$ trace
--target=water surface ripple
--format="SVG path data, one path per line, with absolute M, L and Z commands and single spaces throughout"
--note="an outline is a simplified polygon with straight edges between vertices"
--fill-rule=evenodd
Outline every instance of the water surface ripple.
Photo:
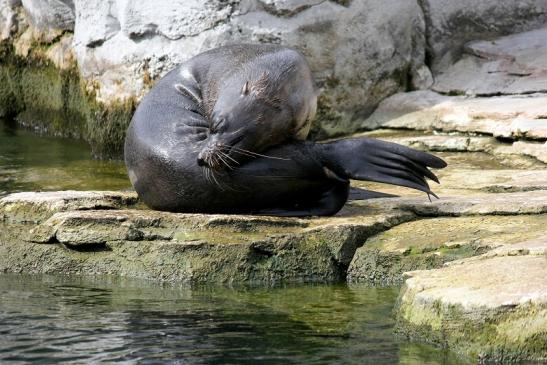
M 373 288 L 361 286 L 329 285 L 315 285 L 261 288 L 192 287 L 137 280 L 107 278 L 89 278 L 36 275 L 0 274 L 0 364 L 54 364 L 61 363 L 80 364 L 103 363 L 140 364 L 241 364 L 245 363 L 278 364 L 456 364 L 463 363 L 451 355 L 428 346 L 398 341 L 393 334 L 392 308 L 398 294 L 398 288 Z

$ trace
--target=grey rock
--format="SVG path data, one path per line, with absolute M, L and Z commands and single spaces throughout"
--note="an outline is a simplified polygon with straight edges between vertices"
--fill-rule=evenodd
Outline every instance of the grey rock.
M 547 45 L 545 41 L 547 37 L 547 27 L 536 30 L 487 41 L 476 41 L 467 44 L 465 48 L 466 55 L 459 61 L 436 76 L 435 83 L 432 89 L 438 92 L 444 93 L 474 95 L 526 94 L 547 91 Z
M 547 213 L 547 190 L 533 190 L 535 191 L 491 194 L 486 193 L 447 197 L 441 197 L 441 199 L 431 202 L 423 198 L 377 199 L 370 201 L 353 203 L 362 206 L 366 206 L 375 207 L 382 206 L 386 207 L 390 206 L 395 209 L 410 211 L 420 216 L 428 217 L 451 216 L 492 215 L 542 214 Z
M 453 262 L 449 266 L 435 270 L 409 272 L 396 310 L 399 332 L 411 338 L 433 342 L 448 348 L 479 362 L 517 362 L 525 360 L 541 361 L 547 358 L 547 350 L 545 346 L 547 338 L 547 281 L 543 280 L 547 275 L 547 268 L 545 256 L 547 249 L 547 239 L 545 237 L 518 244 L 518 250 L 511 249 L 511 245 L 482 256 Z
M 75 21 L 74 4 L 73 0 L 22 0 L 22 4 L 31 21 L 32 25 L 39 30 L 46 31 L 50 31 L 51 29 L 66 30 L 73 30 Z
M 483 0 L 479 1 L 471 0 L 456 1 L 448 0 L 419 0 L 424 11 L 427 27 L 427 41 L 434 74 L 447 68 L 459 59 L 467 42 L 475 40 L 484 40 L 537 28 L 547 23 L 547 0 L 523 0 L 519 1 L 507 0 Z
M 232 3 L 216 0 L 201 1 L 197 0 L 178 0 L 172 1 L 137 2 L 133 1 L 127 2 L 121 7 L 120 17 L 123 21 L 122 30 L 129 39 L 139 40 L 148 37 L 161 36 L 171 40 L 175 40 L 198 35 L 207 30 L 214 28 L 223 22 L 227 22 L 234 11 Z
M 518 161 L 518 157 L 527 156 L 545 164 L 547 161 L 547 145 L 543 142 L 538 142 L 518 141 L 510 143 L 504 143 L 492 137 L 456 135 L 443 135 L 438 134 L 425 136 L 384 137 L 380 136 L 380 138 L 421 150 L 440 152 L 484 152 L 496 157 L 506 156 L 509 158 L 513 157 L 516 166 L 523 167 L 522 160 Z
M 545 140 L 547 136 L 547 121 L 544 117 L 547 113 L 547 95 L 542 93 L 527 95 L 501 96 L 484 98 L 476 98 L 460 96 L 448 96 L 425 90 L 406 93 L 396 94 L 384 100 L 370 117 L 362 123 L 362 128 L 398 128 L 424 130 L 437 130 L 445 132 L 455 132 L 489 134 L 498 137 L 513 139 L 519 138 Z
M 87 192 L 80 194 L 50 193 L 48 197 L 37 193 L 15 194 L 4 198 L 0 210 L 5 219 L 0 224 L 0 271 L 16 272 L 109 274 L 175 281 L 208 282 L 254 282 L 273 283 L 279 281 L 331 282 L 342 280 L 344 269 L 349 264 L 358 245 L 369 236 L 414 218 L 412 213 L 396 210 L 368 212 L 347 210 L 337 217 L 307 219 L 222 215 L 178 214 L 139 209 L 107 209 L 113 206 L 101 203 L 112 198 L 109 193 Z M 98 199 L 94 205 L 88 200 L 94 195 Z
M 322 102 L 324 115 L 321 134 L 328 135 L 347 133 L 357 128 L 355 120 L 368 115 L 385 96 L 406 89 L 409 70 L 413 70 L 412 81 L 417 87 L 425 87 L 429 81 L 427 71 L 423 64 L 425 52 L 424 23 L 420 8 L 415 2 L 392 0 L 380 7 L 372 0 L 350 2 L 346 5 L 328 1 L 265 1 L 261 2 L 239 1 L 226 2 L 214 1 L 157 1 L 153 2 L 93 1 L 76 0 L 76 26 L 74 36 L 74 49 L 80 69 L 84 77 L 98 86 L 97 99 L 108 104 L 111 100 L 142 96 L 150 85 L 144 80 L 154 80 L 163 75 L 176 64 L 212 47 L 237 42 L 256 42 L 279 43 L 299 49 L 308 59 L 318 84 L 323 90 Z
M 0 0 L 0 42 L 9 39 L 17 30 L 18 25 L 17 18 L 17 8 L 22 5 L 21 0 Z
M 0 199 L 0 220 L 17 223 L 32 222 L 40 222 L 50 217 L 57 212 L 73 210 L 108 209 L 116 209 L 133 206 L 139 201 L 135 192 L 111 192 L 105 191 L 101 192 L 89 191 L 57 191 L 55 192 L 30 192 L 14 193 Z
M 509 250 L 515 254 L 523 250 L 520 241 L 547 237 L 546 217 L 541 215 L 487 215 L 485 216 L 453 217 L 444 217 L 420 220 L 404 223 L 367 239 L 363 246 L 357 249 L 348 269 L 348 281 L 366 283 L 370 285 L 387 285 L 402 284 L 404 280 L 403 273 L 408 271 L 434 269 L 463 258 L 471 257 L 480 258 L 480 254 L 486 251 L 489 257 Z M 533 249 L 527 246 L 527 250 Z M 541 249 L 545 249 L 544 244 Z

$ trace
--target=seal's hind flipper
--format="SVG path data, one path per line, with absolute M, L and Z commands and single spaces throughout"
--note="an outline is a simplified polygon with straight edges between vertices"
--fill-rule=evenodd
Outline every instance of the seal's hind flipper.
M 446 162 L 431 154 L 406 147 L 395 143 L 367 138 L 354 138 L 321 144 L 323 163 L 340 176 L 353 179 L 379 182 L 408 187 L 422 191 L 437 197 L 431 190 L 426 181 L 426 177 L 438 183 L 437 177 L 427 167 L 442 168 L 446 167 Z
M 349 191 L 349 182 L 336 182 L 333 186 L 322 194 L 320 198 L 316 200 L 302 201 L 281 207 L 270 209 L 263 209 L 258 211 L 252 212 L 253 214 L 274 216 L 293 217 L 320 216 L 328 216 L 336 214 L 344 205 L 348 199 Z
M 361 188 L 357 187 L 351 187 L 348 198 L 349 201 L 362 200 L 374 199 L 381 198 L 390 198 L 399 197 L 398 195 L 390 194 Z

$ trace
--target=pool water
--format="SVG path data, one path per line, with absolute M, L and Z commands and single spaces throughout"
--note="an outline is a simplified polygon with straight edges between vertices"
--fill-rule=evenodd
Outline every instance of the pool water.
M 44 137 L 38 136 L 26 130 L 13 127 L 11 123 L 0 120 L 0 197 L 12 192 L 27 191 L 82 190 L 118 190 L 131 188 L 124 165 L 122 161 L 100 161 L 92 158 L 90 149 L 86 142 L 60 138 Z
M 106 363 L 141 364 L 245 364 L 462 364 L 460 360 L 441 350 L 398 340 L 393 334 L 392 309 L 398 294 L 398 288 L 374 288 L 362 286 L 330 285 L 307 285 L 266 288 L 197 287 L 115 278 L 88 278 L 39 275 L 0 274 L 0 363 L 23 363 L 52 364 L 62 362 L 73 364 Z

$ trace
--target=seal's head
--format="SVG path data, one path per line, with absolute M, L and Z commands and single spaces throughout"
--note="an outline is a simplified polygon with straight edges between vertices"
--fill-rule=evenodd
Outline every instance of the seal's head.
M 207 143 L 198 156 L 198 164 L 215 169 L 221 169 L 225 167 L 235 167 L 243 161 L 257 156 L 261 152 L 288 139 L 288 137 L 294 134 L 297 122 L 294 113 L 283 98 L 282 82 L 271 78 L 266 70 L 250 80 L 243 81 L 240 75 L 229 78 L 219 90 L 217 99 L 209 118 L 210 123 Z

